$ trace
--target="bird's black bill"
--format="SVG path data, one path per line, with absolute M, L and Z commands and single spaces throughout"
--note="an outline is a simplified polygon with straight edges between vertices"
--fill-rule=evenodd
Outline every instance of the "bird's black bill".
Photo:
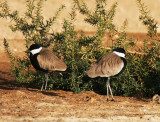
M 30 50 L 26 50 L 25 53 L 30 53 Z
M 131 57 L 131 54 L 126 54 L 125 57 Z

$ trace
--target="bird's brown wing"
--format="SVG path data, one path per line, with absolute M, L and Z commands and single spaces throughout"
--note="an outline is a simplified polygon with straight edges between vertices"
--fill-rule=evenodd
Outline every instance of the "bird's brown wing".
M 123 62 L 119 56 L 113 53 L 109 53 L 105 55 L 98 60 L 95 64 L 91 66 L 87 72 L 88 76 L 92 78 L 99 76 L 102 77 L 106 77 L 113 76 L 119 73 L 122 69 L 124 64 L 123 63 Z
M 45 48 L 43 48 L 40 53 L 37 57 L 38 62 L 41 68 L 45 69 L 46 70 L 61 71 L 65 71 L 67 67 L 65 63 L 57 57 L 54 53 L 49 50 Z

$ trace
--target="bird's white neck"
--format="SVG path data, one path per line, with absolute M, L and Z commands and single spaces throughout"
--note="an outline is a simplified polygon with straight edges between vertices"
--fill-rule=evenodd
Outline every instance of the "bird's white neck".
M 34 55 L 38 53 L 42 50 L 42 47 L 40 47 L 40 48 L 29 51 L 33 54 L 31 55 Z
M 116 52 L 118 51 L 113 51 L 113 53 L 114 53 L 120 57 L 121 57 L 125 58 L 125 54 L 124 53 Z

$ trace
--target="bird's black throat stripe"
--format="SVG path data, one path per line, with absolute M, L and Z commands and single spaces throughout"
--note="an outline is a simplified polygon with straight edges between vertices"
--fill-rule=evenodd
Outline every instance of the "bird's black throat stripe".
M 37 56 L 40 54 L 38 53 L 34 55 L 32 55 L 31 53 L 30 58 L 32 64 L 35 69 L 40 71 L 45 72 L 46 72 L 47 74 L 48 70 L 42 69 L 39 64 L 37 58 Z
M 116 75 L 114 76 L 117 76 L 124 72 L 125 69 L 127 65 L 127 62 L 125 58 L 121 57 L 120 57 L 124 64 L 124 65 L 121 71 Z

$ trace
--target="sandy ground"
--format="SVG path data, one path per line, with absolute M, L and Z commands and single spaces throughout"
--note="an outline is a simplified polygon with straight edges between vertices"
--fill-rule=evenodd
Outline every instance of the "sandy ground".
M 54 90 L 47 91 L 46 93 L 41 93 L 39 89 L 20 87 L 15 81 L 14 77 L 10 75 L 10 63 L 5 53 L 3 48 L 1 47 L 0 64 L 0 122 L 22 122 L 20 121 L 29 122 L 42 122 L 40 121 L 51 122 L 55 121 L 58 122 L 108 122 L 106 121 L 113 122 L 160 122 L 160 104 L 155 103 L 150 99 L 146 99 L 142 98 L 140 99 L 133 97 L 127 97 L 115 96 L 115 100 L 113 103 L 112 101 L 106 102 L 106 95 L 100 95 L 90 91 L 78 94 L 74 94 L 68 91 Z M 11 50 L 15 51 L 14 54 L 20 56 L 24 56 L 23 50 L 25 50 L 24 42 L 17 40 L 8 41 L 11 45 Z M 2 47 L 2 42 L 0 46 Z

